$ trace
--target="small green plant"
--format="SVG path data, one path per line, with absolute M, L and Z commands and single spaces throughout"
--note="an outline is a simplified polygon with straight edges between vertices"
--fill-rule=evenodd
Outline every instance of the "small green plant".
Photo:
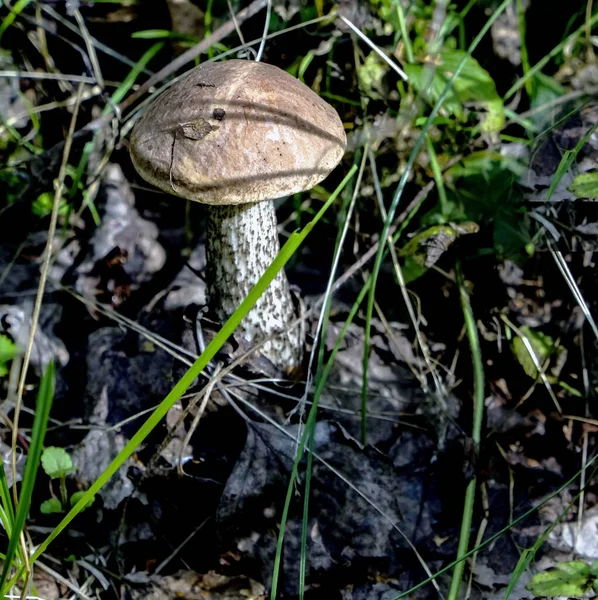
M 15 171 L 9 168 L 0 169 L 0 199 L 1 197 L 0 206 L 4 207 L 10 205 L 17 200 L 22 193 L 25 187 L 25 183 L 23 179 L 16 174 Z
M 53 199 L 53 194 L 49 192 L 44 192 L 38 196 L 32 205 L 32 213 L 42 218 L 48 216 L 52 213 Z M 66 216 L 70 209 L 65 197 L 61 197 L 59 204 L 59 216 Z
M 598 560 L 589 564 L 582 561 L 571 561 L 557 565 L 553 568 L 535 575 L 526 589 L 535 595 L 549 598 L 566 596 L 578 598 L 591 591 L 598 592 Z
M 8 364 L 15 356 L 18 350 L 18 346 L 11 341 L 7 336 L 0 334 L 0 377 L 3 377 L 7 375 L 9 371 Z
M 598 171 L 594 170 L 585 173 L 579 174 L 573 181 L 568 188 L 569 191 L 579 198 L 598 198 Z
M 40 511 L 44 514 L 63 513 L 68 506 L 74 506 L 86 492 L 81 491 L 75 492 L 69 499 L 66 484 L 66 476 L 75 471 L 70 455 L 62 448 L 53 446 L 44 449 L 41 458 L 42 467 L 47 475 L 52 479 L 59 479 L 60 499 L 54 496 L 45 501 L 41 504 Z M 89 507 L 93 502 L 93 498 L 85 507 Z

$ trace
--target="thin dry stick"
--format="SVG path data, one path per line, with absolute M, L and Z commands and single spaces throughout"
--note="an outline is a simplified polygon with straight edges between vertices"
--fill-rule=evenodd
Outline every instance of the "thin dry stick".
M 23 79 L 49 80 L 58 81 L 66 81 L 76 83 L 85 83 L 93 85 L 98 84 L 93 77 L 69 74 L 28 71 L 6 70 L 0 70 L 0 78 Z
M 17 468 L 16 461 L 19 418 L 27 373 L 33 349 L 33 344 L 41 309 L 49 269 L 51 261 L 54 237 L 56 232 L 60 199 L 62 194 L 68 161 L 83 87 L 80 83 L 78 91 L 77 102 L 74 109 L 65 145 L 62 162 L 59 173 L 58 182 L 55 192 L 47 240 L 37 294 L 33 312 L 31 326 L 16 397 L 13 422 L 11 446 L 12 458 L 11 462 L 13 481 L 12 489 L 15 507 L 18 503 L 17 480 Z M 27 552 L 23 551 L 23 556 L 26 563 L 25 582 L 23 589 L 25 593 L 30 575 Z M 24 544 L 24 537 L 21 538 Z
M 358 28 L 349 20 L 341 14 L 339 18 L 361 39 L 389 65 L 403 80 L 407 81 L 407 74 L 392 60 Z
M 51 71 L 55 70 L 55 64 L 49 52 L 44 28 L 41 25 L 42 21 L 41 10 L 41 2 L 38 0 L 35 7 L 35 15 L 37 23 L 36 32 L 39 46 L 38 50 L 42 56 L 47 70 Z M 62 91 L 66 91 L 67 88 L 63 85 L 61 85 Z
M 154 576 L 157 576 L 181 551 L 184 547 L 205 525 L 212 517 L 208 516 L 175 548 L 173 552 L 160 563 L 154 572 Z
M 592 28 L 590 22 L 592 17 L 593 9 L 593 0 L 587 0 L 586 5 L 585 25 L 586 33 L 587 55 L 587 59 L 588 63 L 592 63 L 595 59 L 593 47 L 593 43 L 591 33 Z
M 265 46 L 266 41 L 270 25 L 272 4 L 272 0 L 267 0 L 267 8 L 265 20 L 263 33 L 255 60 L 257 63 L 261 60 Z
M 203 394 L 203 399 L 190 427 L 179 450 L 179 459 L 177 465 L 177 471 L 180 476 L 184 476 L 183 461 L 183 456 L 184 450 L 189 444 L 192 436 L 199 424 L 212 393 L 214 387 L 219 380 L 218 374 L 221 370 L 223 365 L 220 361 L 215 368 L 212 377 L 208 383 Z
M 42 562 L 38 560 L 36 563 L 38 567 L 52 577 L 58 582 L 66 587 L 83 600 L 92 600 L 92 598 L 84 593 L 84 592 L 70 581 L 61 575 L 56 571 Z
M 232 6 L 231 0 L 227 0 L 229 11 L 231 14 L 232 20 L 238 36 L 242 44 L 245 44 L 245 40 L 236 17 L 234 10 Z
M 7 129 L 7 128 L 15 125 L 24 118 L 28 118 L 32 115 L 36 115 L 41 113 L 59 108 L 69 108 L 73 106 L 76 100 L 76 93 L 72 96 L 63 101 L 55 101 L 31 107 L 27 110 L 14 114 L 8 118 L 5 118 L 2 125 L 0 125 L 0 134 L 3 134 Z M 94 86 L 93 88 L 86 90 L 82 97 L 82 102 L 96 97 L 103 92 L 102 91 L 99 86 Z
M 586 428 L 583 428 L 580 486 L 580 494 L 578 508 L 577 529 L 576 538 L 581 531 L 584 515 L 586 479 L 587 475 L 586 471 L 587 467 L 589 444 L 589 434 Z M 585 401 L 585 415 L 589 416 L 589 409 L 588 402 L 591 396 L 591 390 L 588 370 L 586 362 L 584 329 L 582 326 L 580 334 L 580 341 L 582 376 Z
M 92 66 L 94 75 L 99 86 L 103 89 L 105 84 L 101 69 L 92 39 L 85 24 L 85 22 L 79 10 L 75 9 L 74 13 L 75 19 L 80 30 L 80 34 L 86 46 L 88 56 Z

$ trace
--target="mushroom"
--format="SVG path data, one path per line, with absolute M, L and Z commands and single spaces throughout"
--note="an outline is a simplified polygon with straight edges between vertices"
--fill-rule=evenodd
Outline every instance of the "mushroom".
M 310 189 L 327 176 L 341 160 L 346 146 L 346 138 L 342 122 L 335 110 L 308 87 L 278 67 L 254 61 L 231 60 L 227 62 L 202 64 L 153 102 L 134 127 L 131 138 L 131 157 L 136 170 L 145 180 L 168 193 L 209 205 L 206 244 L 206 274 L 209 302 L 219 318 L 224 321 L 233 313 L 279 252 L 276 215 L 273 200 Z M 264 346 L 262 353 L 285 372 L 301 363 L 303 342 L 300 326 L 287 330 L 295 315 L 286 275 L 280 272 L 240 324 L 242 335 L 251 342 L 285 331 Z

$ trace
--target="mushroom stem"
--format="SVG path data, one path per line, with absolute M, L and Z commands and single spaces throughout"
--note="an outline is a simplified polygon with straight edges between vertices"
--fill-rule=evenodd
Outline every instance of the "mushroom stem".
M 275 209 L 271 200 L 241 205 L 209 206 L 208 214 L 206 250 L 208 294 L 211 306 L 222 321 L 226 320 L 238 307 L 271 263 L 280 249 L 278 237 Z M 249 342 L 259 341 L 283 330 L 295 319 L 295 313 L 286 275 L 281 270 L 241 323 L 239 329 Z M 283 333 L 262 347 L 262 352 L 272 363 L 285 372 L 299 365 L 301 360 L 303 341 L 300 326 Z

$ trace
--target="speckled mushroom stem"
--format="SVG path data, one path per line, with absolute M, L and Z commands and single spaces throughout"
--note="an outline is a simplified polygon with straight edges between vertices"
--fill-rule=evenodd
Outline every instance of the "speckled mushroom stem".
M 278 237 L 275 209 L 272 201 L 265 201 L 249 204 L 237 205 L 209 206 L 208 213 L 206 251 L 208 292 L 211 305 L 223 322 L 236 310 L 251 289 L 272 262 L 280 249 Z M 285 329 L 296 317 L 286 275 L 281 270 L 239 326 L 239 330 L 250 343 L 261 340 Z M 300 327 L 295 327 L 263 345 L 262 352 L 275 365 L 284 372 L 299 365 L 301 361 L 303 341 Z

